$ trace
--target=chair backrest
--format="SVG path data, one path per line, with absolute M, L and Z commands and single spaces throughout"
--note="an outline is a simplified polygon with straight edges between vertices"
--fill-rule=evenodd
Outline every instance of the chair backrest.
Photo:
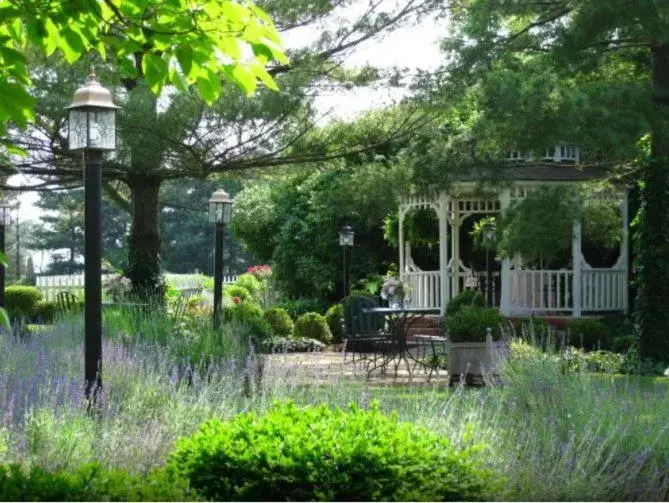
M 56 298 L 56 307 L 58 311 L 63 312 L 69 312 L 74 310 L 78 308 L 77 299 L 75 295 L 68 291 L 62 291 L 57 293 Z
M 344 329 L 346 337 L 352 338 L 361 337 L 377 334 L 382 327 L 382 319 L 377 314 L 364 312 L 365 309 L 371 309 L 378 306 L 378 302 L 374 298 L 361 296 L 350 296 L 344 300 Z

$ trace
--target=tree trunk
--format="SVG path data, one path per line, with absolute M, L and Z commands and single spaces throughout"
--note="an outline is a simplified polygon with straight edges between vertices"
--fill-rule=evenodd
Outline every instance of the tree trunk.
M 653 110 L 650 118 L 651 132 L 651 154 L 644 167 L 642 195 L 642 216 L 638 242 L 639 246 L 638 253 L 639 265 L 638 272 L 637 321 L 640 329 L 639 333 L 638 346 L 640 355 L 653 357 L 665 361 L 669 361 L 669 336 L 667 332 L 669 325 L 669 42 L 652 45 L 652 90 Z
M 137 176 L 130 179 L 128 184 L 131 192 L 132 208 L 132 222 L 129 240 L 128 261 L 126 276 L 132 281 L 134 293 L 142 298 L 161 301 L 163 290 L 160 260 L 162 245 L 158 223 L 158 199 L 161 180 L 157 178 Z

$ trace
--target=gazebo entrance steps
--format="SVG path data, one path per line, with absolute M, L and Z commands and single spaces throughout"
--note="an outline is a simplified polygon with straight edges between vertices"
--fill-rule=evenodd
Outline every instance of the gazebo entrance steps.
M 410 326 L 407 330 L 407 339 L 437 337 L 443 337 L 443 318 L 439 315 L 427 315 L 411 322 Z

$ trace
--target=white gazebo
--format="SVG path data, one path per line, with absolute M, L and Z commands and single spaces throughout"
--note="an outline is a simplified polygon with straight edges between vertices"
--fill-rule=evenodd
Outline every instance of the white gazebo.
M 417 195 L 401 202 L 399 209 L 399 263 L 402 279 L 409 285 L 412 306 L 423 308 L 439 308 L 443 313 L 450 299 L 466 288 L 476 288 L 485 283 L 485 272 L 469 269 L 460 258 L 460 227 L 468 216 L 503 213 L 515 201 L 525 197 L 543 185 L 580 185 L 604 178 L 606 174 L 601 168 L 579 165 L 579 148 L 559 144 L 538 159 L 518 152 L 509 152 L 505 168 L 498 167 L 493 175 L 499 183 L 492 184 L 498 188 L 485 191 L 485 196 L 480 195 L 481 182 L 491 178 L 491 172 L 478 172 L 460 176 L 447 190 L 433 198 Z M 580 317 L 584 314 L 602 314 L 608 312 L 626 312 L 629 304 L 628 293 L 629 258 L 628 253 L 628 187 L 617 187 L 613 190 L 600 196 L 618 206 L 621 214 L 621 231 L 620 252 L 616 263 L 610 268 L 592 268 L 583 255 L 581 222 L 573 221 L 571 268 L 547 270 L 523 268 L 521 259 L 502 258 L 500 271 L 495 271 L 495 280 L 484 288 L 493 288 L 494 301 L 504 316 L 553 315 Z M 418 209 L 431 209 L 437 213 L 439 225 L 439 270 L 421 270 L 414 262 L 411 252 L 411 244 L 405 240 L 404 222 L 409 212 Z

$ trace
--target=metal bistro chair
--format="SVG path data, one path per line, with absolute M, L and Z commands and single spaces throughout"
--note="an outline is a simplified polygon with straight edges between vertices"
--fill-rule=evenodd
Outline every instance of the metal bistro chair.
M 56 309 L 58 313 L 62 315 L 76 312 L 81 309 L 81 305 L 78 301 L 77 297 L 73 293 L 69 291 L 62 291 L 57 293 L 56 298 Z
M 344 309 L 343 325 L 344 339 L 344 360 L 346 360 L 346 352 L 351 351 L 353 355 L 353 365 L 356 360 L 356 352 L 359 356 L 359 360 L 369 360 L 370 356 L 376 361 L 378 349 L 383 349 L 383 345 L 387 339 L 387 335 L 384 331 L 383 317 L 373 313 L 367 313 L 363 310 L 378 307 L 378 303 L 372 297 L 356 296 L 350 296 L 343 301 Z

